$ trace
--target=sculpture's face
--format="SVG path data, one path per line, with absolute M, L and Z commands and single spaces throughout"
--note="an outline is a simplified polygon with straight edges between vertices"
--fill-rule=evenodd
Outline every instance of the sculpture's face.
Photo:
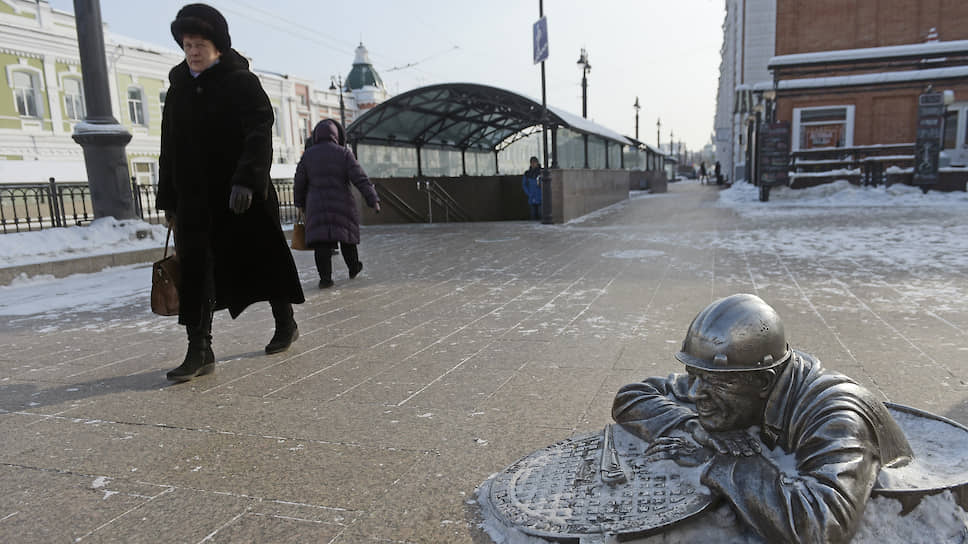
M 756 372 L 740 373 L 709 372 L 687 366 L 690 379 L 689 398 L 695 404 L 700 423 L 706 430 L 718 432 L 745 429 L 761 422 L 764 408 L 767 386 L 773 384 L 769 376 L 758 376 Z

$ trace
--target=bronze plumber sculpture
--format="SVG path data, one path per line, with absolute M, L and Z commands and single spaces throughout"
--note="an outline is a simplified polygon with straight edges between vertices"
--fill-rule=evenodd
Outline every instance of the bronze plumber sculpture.
M 962 449 L 968 442 L 968 428 L 949 420 L 907 407 L 883 403 L 851 378 L 825 369 L 815 357 L 789 347 L 783 325 L 775 310 L 755 295 L 738 294 L 715 301 L 694 317 L 676 358 L 687 371 L 664 378 L 655 376 L 620 388 L 611 411 L 617 425 L 607 425 L 604 431 L 570 438 L 531 454 L 486 481 L 478 492 L 486 514 L 519 533 L 553 542 L 605 542 L 606 538 L 625 540 L 664 532 L 688 518 L 695 522 L 715 503 L 725 501 L 746 531 L 769 543 L 848 543 L 854 537 L 871 494 L 898 498 L 908 511 L 923 497 L 950 489 L 961 506 L 968 504 L 968 450 L 955 455 L 954 461 L 942 459 L 925 448 Z

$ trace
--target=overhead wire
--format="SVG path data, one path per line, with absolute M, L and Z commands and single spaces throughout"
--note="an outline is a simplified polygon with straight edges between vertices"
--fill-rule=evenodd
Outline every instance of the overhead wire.
M 307 26 L 299 22 L 255 6 L 243 0 L 214 0 L 221 4 L 227 2 L 235 4 L 263 16 L 254 16 L 250 13 L 246 13 L 236 8 L 227 10 L 250 20 L 263 24 L 292 35 L 292 26 L 299 30 L 297 38 L 309 40 L 341 53 L 352 54 L 356 46 L 350 45 L 351 50 L 343 49 L 344 44 L 350 44 L 347 41 L 326 35 L 317 28 Z M 400 68 L 404 67 L 411 68 L 435 79 L 441 80 L 439 76 L 416 66 L 416 65 L 431 59 L 432 57 L 411 63 L 397 63 Z M 286 24 L 288 28 L 281 28 L 277 25 L 267 24 L 264 15 Z M 368 48 L 369 53 L 376 58 L 388 58 L 379 51 Z M 341 45 L 334 45 L 321 40 L 322 36 L 331 42 L 335 42 Z M 388 71 L 382 67 L 380 71 Z

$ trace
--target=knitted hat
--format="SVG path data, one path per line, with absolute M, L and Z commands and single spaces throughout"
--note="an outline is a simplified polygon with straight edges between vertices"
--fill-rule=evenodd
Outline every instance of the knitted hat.
M 228 51 L 231 46 L 231 41 L 226 20 L 219 11 L 208 5 L 200 3 L 186 5 L 180 9 L 171 25 L 171 32 L 180 48 L 183 44 L 183 35 L 188 34 L 197 34 L 212 41 L 218 51 L 223 52 Z

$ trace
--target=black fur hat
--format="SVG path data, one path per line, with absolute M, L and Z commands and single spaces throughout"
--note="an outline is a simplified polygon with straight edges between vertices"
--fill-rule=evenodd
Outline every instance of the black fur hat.
M 188 34 L 198 34 L 212 41 L 218 51 L 225 52 L 231 48 L 231 40 L 228 29 L 227 21 L 219 11 L 208 5 L 200 3 L 186 5 L 180 9 L 171 25 L 171 32 L 180 49 L 183 44 L 183 35 Z

